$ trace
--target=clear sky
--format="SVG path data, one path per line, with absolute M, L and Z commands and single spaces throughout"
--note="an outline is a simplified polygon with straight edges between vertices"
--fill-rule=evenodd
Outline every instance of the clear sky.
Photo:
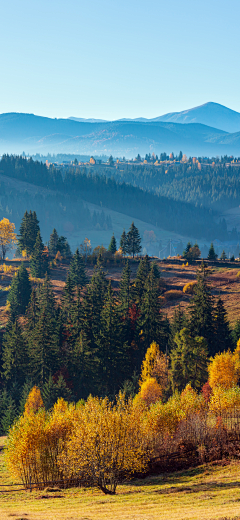
M 211 101 L 220 103 L 240 112 L 240 34 L 239 30 L 240 0 L 6 0 L 1 6 L 0 55 L 1 78 L 0 83 L 0 112 L 25 112 L 52 117 L 90 117 L 108 119 L 115 119 L 123 117 L 155 117 L 171 111 L 179 111 Z

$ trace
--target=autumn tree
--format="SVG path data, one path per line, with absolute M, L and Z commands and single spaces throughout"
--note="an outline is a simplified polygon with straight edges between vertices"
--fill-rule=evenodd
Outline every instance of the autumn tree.
M 7 251 L 11 249 L 17 241 L 16 239 L 16 235 L 14 231 L 15 229 L 15 225 L 8 220 L 7 218 L 3 218 L 0 222 L 0 251 L 2 260 L 4 260 L 6 255 Z

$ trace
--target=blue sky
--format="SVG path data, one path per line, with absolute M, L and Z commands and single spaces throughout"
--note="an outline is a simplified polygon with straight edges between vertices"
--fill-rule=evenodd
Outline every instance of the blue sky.
M 1 58 L 0 103 L 0 112 L 25 112 L 52 117 L 91 117 L 107 119 L 116 119 L 122 117 L 155 117 L 171 111 L 179 111 L 213 100 L 240 112 L 240 69 L 239 65 L 240 37 L 239 32 L 240 0 L 232 0 L 52 0 L 9 0 L 1 6 L 0 54 Z

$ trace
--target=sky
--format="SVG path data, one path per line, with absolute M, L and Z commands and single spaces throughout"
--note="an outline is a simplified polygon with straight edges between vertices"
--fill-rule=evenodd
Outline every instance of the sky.
M 25 112 L 49 117 L 64 118 L 68 117 L 99 118 L 112 120 L 124 117 L 156 117 L 169 112 L 187 109 L 211 101 L 219 103 L 240 112 L 240 97 L 239 93 L 240 77 L 239 57 L 240 45 L 239 28 L 240 0 L 48 0 L 9 0 L 1 5 L 0 58 L 0 113 L 11 112 Z

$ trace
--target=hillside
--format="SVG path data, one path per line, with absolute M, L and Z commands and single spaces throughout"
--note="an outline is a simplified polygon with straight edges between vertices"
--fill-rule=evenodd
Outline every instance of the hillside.
M 188 125 L 177 122 L 152 121 L 148 122 L 125 121 L 103 122 L 81 122 L 69 119 L 54 119 L 27 114 L 10 113 L 0 115 L 0 153 L 21 153 L 23 150 L 28 153 L 53 153 L 102 154 L 131 157 L 135 156 L 139 153 L 143 155 L 149 152 L 159 153 L 163 151 L 173 151 L 177 154 L 181 149 L 188 155 L 217 155 L 233 154 L 238 155 L 240 151 L 238 135 L 228 133 L 218 129 L 216 120 L 212 118 L 211 126 L 197 122 L 187 121 Z

